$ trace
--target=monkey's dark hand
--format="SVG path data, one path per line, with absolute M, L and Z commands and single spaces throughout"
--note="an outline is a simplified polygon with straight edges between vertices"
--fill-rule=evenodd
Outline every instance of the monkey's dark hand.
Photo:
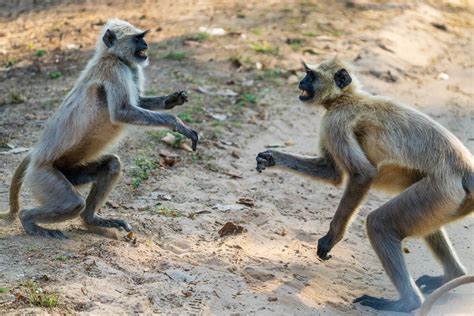
M 318 240 L 318 246 L 317 253 L 318 257 L 322 259 L 323 260 L 329 260 L 332 256 L 328 254 L 332 248 L 333 246 L 333 239 L 332 235 L 328 233 L 323 237 Z
M 168 96 L 167 97 L 165 101 L 165 109 L 170 109 L 178 105 L 181 105 L 188 101 L 188 96 L 186 91 L 178 91 L 174 93 L 173 93 Z
M 192 143 L 192 147 L 193 151 L 196 151 L 197 144 L 199 139 L 198 134 L 196 131 L 191 129 L 185 125 L 180 121 L 177 125 L 175 129 L 175 131 L 187 137 L 187 138 L 191 139 Z
M 258 154 L 256 158 L 257 164 L 256 170 L 261 173 L 263 169 L 264 171 L 266 167 L 270 167 L 275 165 L 275 161 L 273 156 L 272 151 L 268 150 L 269 151 L 262 152 Z

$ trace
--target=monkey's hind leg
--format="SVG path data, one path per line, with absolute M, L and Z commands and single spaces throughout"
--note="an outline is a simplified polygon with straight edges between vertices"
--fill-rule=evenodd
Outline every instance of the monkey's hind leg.
M 110 228 L 124 229 L 131 232 L 132 228 L 126 221 L 118 219 L 106 219 L 96 215 L 96 212 L 104 202 L 107 197 L 121 175 L 121 163 L 119 157 L 115 155 L 104 155 L 97 161 L 84 165 L 65 170 L 64 173 L 73 185 L 80 185 L 92 182 L 91 190 L 86 200 L 86 206 L 81 216 L 88 227 L 92 226 Z
M 440 276 L 434 276 L 424 275 L 417 279 L 416 282 L 417 286 L 422 290 L 422 292 L 427 294 L 432 292 L 447 282 L 453 279 L 466 274 L 465 269 L 460 262 L 451 243 L 445 230 L 442 228 L 426 236 L 425 240 L 437 260 L 443 265 L 444 275 Z
M 32 170 L 30 177 L 31 191 L 41 204 L 41 206 L 36 208 L 22 210 L 20 213 L 20 220 L 27 234 L 64 239 L 67 237 L 61 231 L 48 229 L 39 226 L 38 223 L 52 223 L 59 222 L 76 217 L 85 207 L 84 199 L 78 195 L 70 182 L 66 179 L 62 173 L 53 167 L 40 167 Z
M 378 256 L 385 270 L 401 297 L 397 300 L 391 300 L 364 295 L 353 301 L 378 310 L 383 310 L 403 312 L 409 312 L 419 308 L 423 300 L 422 294 L 409 274 L 402 252 L 401 242 L 406 237 L 416 235 L 422 235 L 437 229 L 450 220 L 455 209 L 461 204 L 464 194 L 462 188 L 451 187 L 450 190 L 445 189 L 446 186 L 431 179 L 425 178 L 411 186 L 402 193 L 369 215 L 367 219 L 367 231 L 371 244 Z

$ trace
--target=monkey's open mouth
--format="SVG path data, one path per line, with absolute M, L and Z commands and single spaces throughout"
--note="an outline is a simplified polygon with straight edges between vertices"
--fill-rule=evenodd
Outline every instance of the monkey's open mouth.
M 135 53 L 135 57 L 139 58 L 140 59 L 147 59 L 147 49 L 140 49 L 142 50 L 137 50 Z
M 303 101 L 308 101 L 312 99 L 313 99 L 314 95 L 314 91 L 305 89 L 300 87 L 301 94 L 299 96 L 299 100 L 305 102 Z

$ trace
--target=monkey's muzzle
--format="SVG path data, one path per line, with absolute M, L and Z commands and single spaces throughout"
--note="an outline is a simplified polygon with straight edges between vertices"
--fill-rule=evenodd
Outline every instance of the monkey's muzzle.
M 140 49 L 136 51 L 135 52 L 135 57 L 143 60 L 146 60 L 148 56 L 147 55 L 147 48 L 143 48 L 145 49 Z
M 300 91 L 299 100 L 304 102 L 312 100 L 314 98 L 315 94 L 314 89 L 313 91 L 312 87 L 309 89 L 300 85 L 299 87 Z

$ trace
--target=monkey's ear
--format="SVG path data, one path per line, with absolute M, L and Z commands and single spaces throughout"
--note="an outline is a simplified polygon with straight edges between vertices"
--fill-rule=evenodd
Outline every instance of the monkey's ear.
M 103 41 L 108 48 L 109 48 L 114 45 L 115 42 L 117 38 L 115 33 L 109 29 L 108 28 L 103 37 Z
M 311 69 L 303 60 L 302 63 L 304 67 L 305 72 L 311 71 Z
M 347 86 L 352 82 L 352 79 L 349 74 L 345 69 L 341 69 L 335 73 L 334 78 L 337 87 L 338 87 L 341 89 L 345 88 Z

